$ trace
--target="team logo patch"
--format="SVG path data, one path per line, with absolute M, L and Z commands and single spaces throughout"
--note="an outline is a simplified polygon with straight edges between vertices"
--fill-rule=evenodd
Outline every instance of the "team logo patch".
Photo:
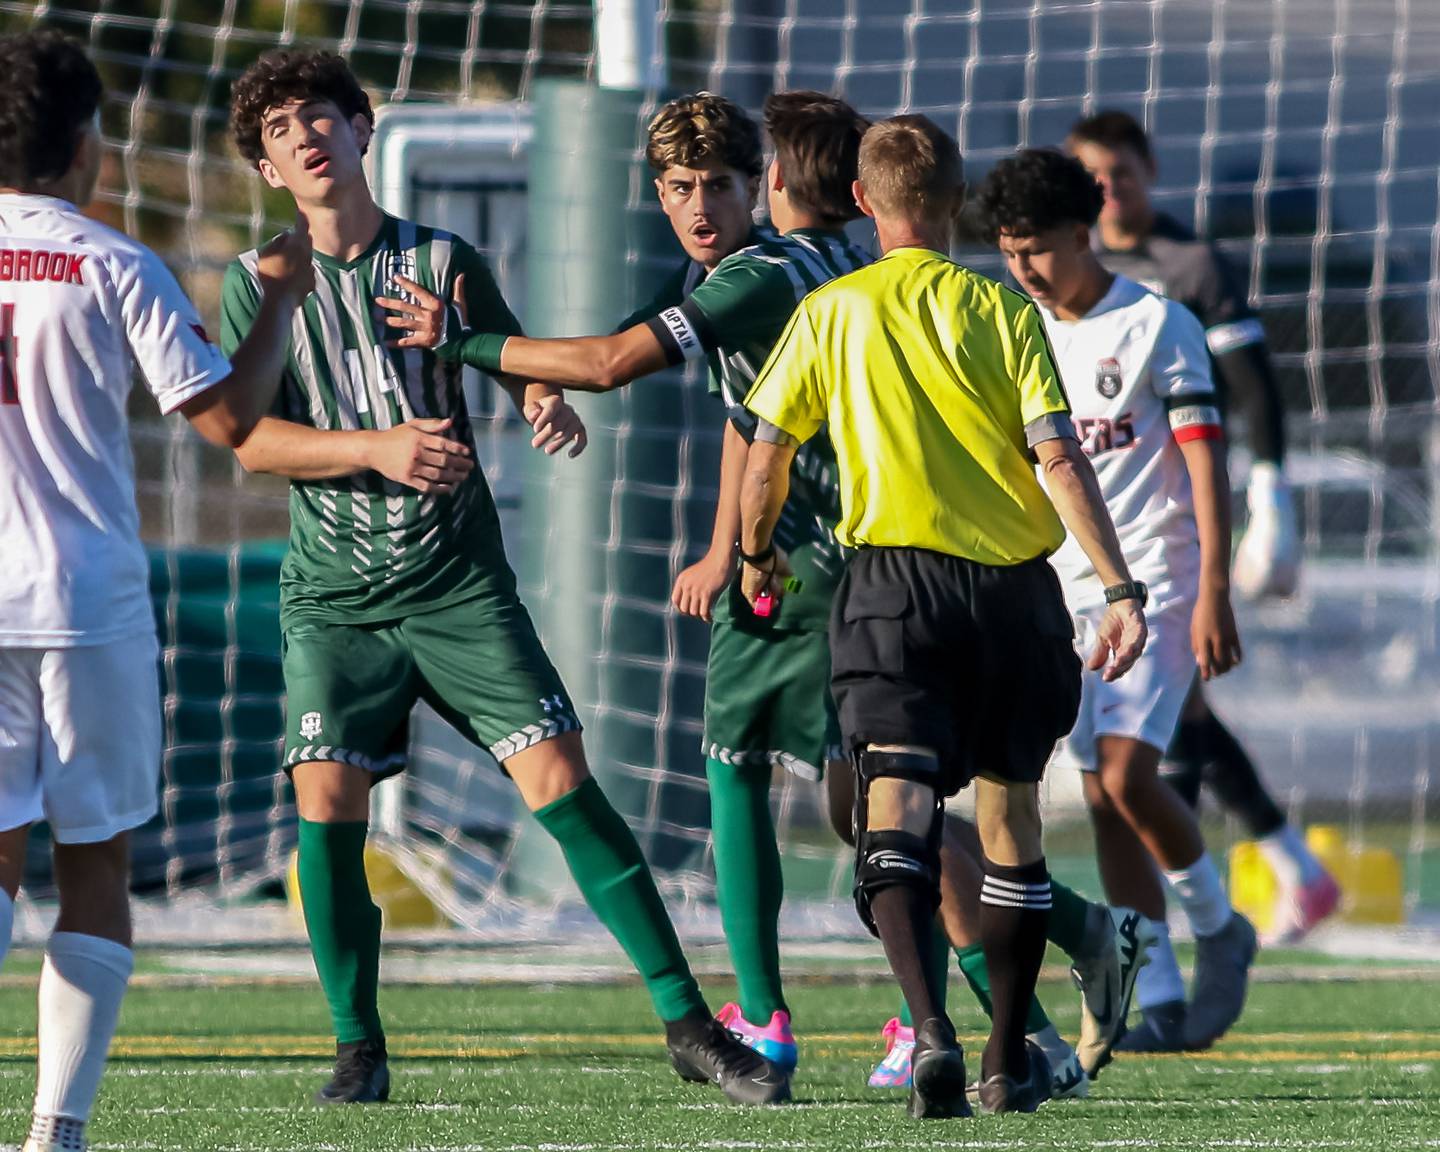
M 1119 361 L 1113 358 L 1104 358 L 1097 362 L 1095 386 L 1102 397 L 1113 400 L 1120 393 L 1122 385 L 1121 370 Z
M 322 717 L 319 711 L 310 711 L 303 714 L 300 719 L 299 730 L 301 737 L 307 740 L 312 740 L 318 737 L 322 731 Z

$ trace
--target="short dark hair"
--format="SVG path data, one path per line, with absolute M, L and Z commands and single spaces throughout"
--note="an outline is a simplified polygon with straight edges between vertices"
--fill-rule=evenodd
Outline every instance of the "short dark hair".
M 0 37 L 0 184 L 12 187 L 26 187 L 63 178 L 74 162 L 81 133 L 97 113 L 104 89 L 96 68 L 78 42 L 51 28 Z
M 1104 202 L 1103 189 L 1076 158 L 1054 149 L 1027 149 L 998 163 L 987 177 L 977 198 L 986 242 L 996 244 L 1001 233 L 1019 237 L 1033 236 L 1069 224 L 1095 225 Z
M 860 143 L 870 122 L 843 100 L 815 91 L 798 90 L 770 94 L 764 103 L 764 124 L 782 168 L 787 194 L 797 206 L 839 225 L 862 215 L 854 198 L 853 183 L 857 178 Z
M 651 168 L 659 174 L 673 167 L 695 168 L 714 163 L 733 168 L 754 179 L 765 171 L 760 128 L 743 108 L 725 97 L 704 90 L 671 100 L 661 107 L 651 121 L 647 130 L 646 158 Z
M 1067 144 L 1071 147 L 1079 143 L 1089 143 L 1112 150 L 1129 148 L 1148 164 L 1152 161 L 1152 152 L 1147 134 L 1139 122 L 1127 112 L 1110 109 L 1079 120 L 1072 126 L 1067 137 Z
M 957 141 L 925 115 L 907 114 L 881 121 L 869 127 L 862 142 L 859 160 L 860 179 L 870 204 L 880 214 L 913 220 L 931 220 L 956 214 L 964 191 L 963 163 Z
M 253 166 L 263 158 L 262 131 L 265 116 L 272 110 L 294 101 L 328 100 L 336 106 L 347 120 L 361 114 L 373 127 L 374 115 L 369 98 L 344 59 L 328 50 L 272 50 L 256 59 L 234 83 L 231 90 L 230 127 L 237 149 Z

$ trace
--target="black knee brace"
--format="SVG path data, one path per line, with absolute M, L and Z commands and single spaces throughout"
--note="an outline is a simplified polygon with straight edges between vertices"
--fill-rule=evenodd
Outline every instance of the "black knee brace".
M 902 883 L 923 890 L 936 908 L 939 903 L 940 846 L 943 828 L 943 799 L 940 795 L 940 772 L 938 762 L 932 756 L 909 753 L 862 751 L 855 754 L 856 772 L 855 819 L 857 858 L 853 896 L 861 919 L 871 933 L 878 935 L 869 903 L 874 892 Z M 882 778 L 907 780 L 930 787 L 936 799 L 929 829 L 925 836 L 897 830 L 868 832 L 868 794 L 871 781 Z

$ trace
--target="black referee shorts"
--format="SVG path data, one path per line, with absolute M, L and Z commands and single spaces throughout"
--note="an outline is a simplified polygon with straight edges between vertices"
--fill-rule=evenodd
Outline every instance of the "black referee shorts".
M 832 687 L 848 752 L 870 743 L 932 746 L 941 758 L 946 795 L 953 795 L 979 773 L 1017 783 L 1039 781 L 1056 743 L 1075 725 L 1081 690 L 1081 665 L 1073 647 L 1073 627 L 1056 574 L 1044 557 L 1010 567 L 989 566 L 941 553 L 909 548 L 864 548 L 852 557 L 840 586 L 831 620 Z

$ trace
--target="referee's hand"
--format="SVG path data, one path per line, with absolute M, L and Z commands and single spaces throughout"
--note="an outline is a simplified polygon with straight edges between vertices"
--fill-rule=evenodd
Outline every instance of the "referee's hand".
M 1102 671 L 1102 678 L 1109 683 L 1123 676 L 1135 663 L 1143 651 L 1148 637 L 1148 629 L 1140 602 L 1135 599 L 1125 599 L 1109 606 L 1098 627 L 1098 641 L 1086 664 L 1091 671 Z

